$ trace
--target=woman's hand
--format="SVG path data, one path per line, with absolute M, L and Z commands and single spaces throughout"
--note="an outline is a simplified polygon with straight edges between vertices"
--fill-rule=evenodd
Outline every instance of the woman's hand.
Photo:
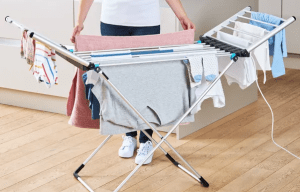
M 73 33 L 71 39 L 70 39 L 72 43 L 75 43 L 75 36 L 79 35 L 82 30 L 83 30 L 84 26 L 81 24 L 77 24 L 73 30 Z
M 191 29 L 195 29 L 195 26 L 193 22 L 186 16 L 185 16 L 181 18 L 179 18 L 180 24 L 181 22 L 182 27 L 184 30 Z

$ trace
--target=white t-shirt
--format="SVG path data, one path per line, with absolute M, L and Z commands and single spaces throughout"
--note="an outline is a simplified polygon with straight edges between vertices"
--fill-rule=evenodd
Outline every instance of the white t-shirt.
M 159 0 L 103 0 L 102 7 L 101 22 L 109 24 L 127 26 L 136 26 L 140 27 L 145 26 L 153 26 L 160 25 L 160 11 Z

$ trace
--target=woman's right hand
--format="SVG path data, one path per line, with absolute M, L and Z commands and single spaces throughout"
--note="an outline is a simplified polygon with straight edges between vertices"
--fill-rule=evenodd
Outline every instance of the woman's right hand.
M 72 43 L 75 43 L 75 36 L 80 34 L 80 33 L 83 29 L 84 28 L 83 24 L 77 24 L 73 30 L 73 33 L 71 39 L 70 39 Z

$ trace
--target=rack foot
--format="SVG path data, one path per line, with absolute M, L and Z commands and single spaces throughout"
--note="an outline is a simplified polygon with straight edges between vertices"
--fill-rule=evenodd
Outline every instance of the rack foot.
M 209 183 L 202 177 L 200 178 L 199 178 L 201 183 L 203 186 L 204 187 L 209 187 Z

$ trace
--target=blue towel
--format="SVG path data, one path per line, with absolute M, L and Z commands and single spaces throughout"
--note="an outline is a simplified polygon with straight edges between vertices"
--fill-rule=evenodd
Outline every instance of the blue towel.
M 89 100 L 89 107 L 91 110 L 92 117 L 91 117 L 93 120 L 100 119 L 100 105 L 98 100 L 95 96 L 92 91 L 91 91 L 94 86 L 93 84 L 89 84 L 87 85 L 85 84 L 87 80 L 87 75 L 85 72 L 82 76 L 85 87 L 85 91 L 86 99 Z
M 287 57 L 287 51 L 286 40 L 285 29 L 284 29 L 278 33 L 273 37 L 269 39 L 270 55 L 274 56 L 273 57 L 272 70 L 272 74 L 274 78 L 276 78 L 280 76 L 285 75 L 285 68 L 284 64 L 283 57 Z M 251 17 L 254 19 L 269 23 L 276 25 L 279 25 L 284 22 L 279 18 L 275 16 L 269 15 L 264 13 L 252 12 Z M 269 31 L 271 31 L 276 27 L 269 25 L 253 21 L 250 21 L 250 24 L 260 27 L 261 27 Z

